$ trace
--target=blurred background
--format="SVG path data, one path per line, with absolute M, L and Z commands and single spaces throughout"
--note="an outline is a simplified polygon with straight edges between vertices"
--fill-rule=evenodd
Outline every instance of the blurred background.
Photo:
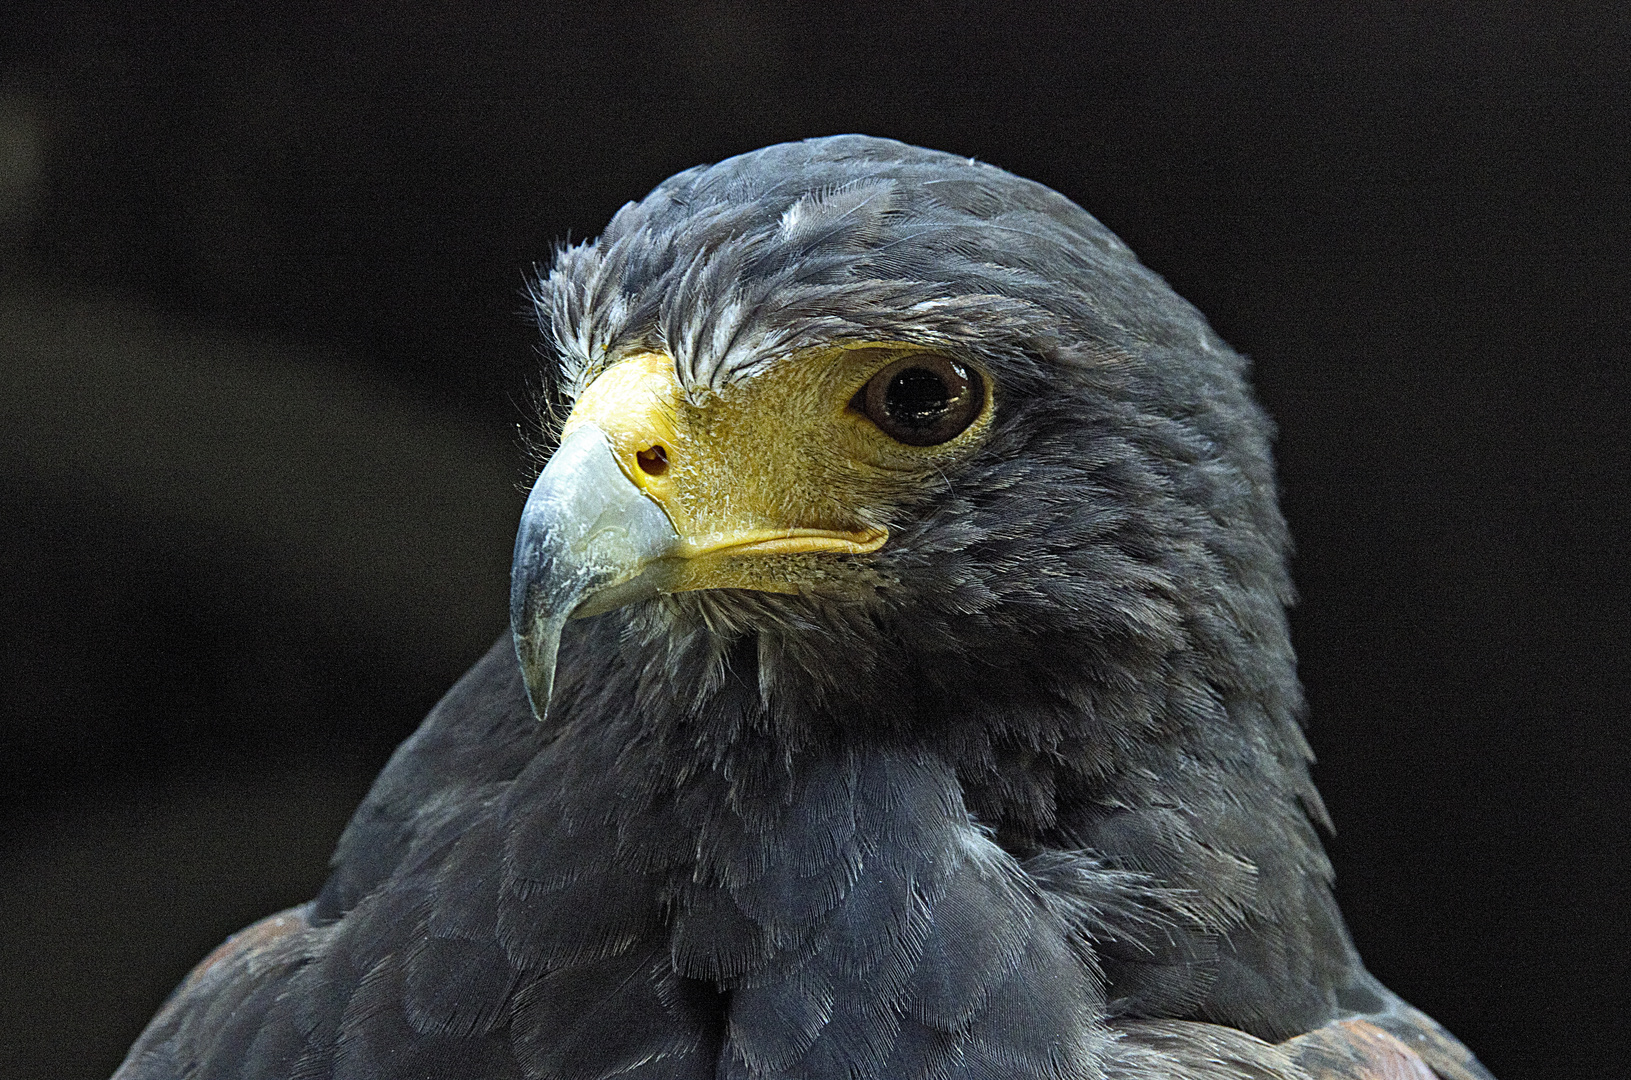
M 1279 422 L 1284 505 L 1299 543 L 1295 628 L 1321 785 L 1341 831 L 1331 842 L 1341 900 L 1372 970 L 1455 1031 L 1502 1077 L 1623 1077 L 1631 938 L 1625 892 L 1631 675 L 1627 561 L 1631 280 L 1631 7 L 1531 3 L 1103 5 L 576 4 L 354 0 L 345 5 L 11 1 L 0 14 L 0 1076 L 103 1078 L 190 964 L 236 927 L 315 893 L 338 831 L 393 747 L 504 626 L 508 553 L 527 471 L 516 434 L 537 356 L 522 287 L 557 241 L 593 236 L 615 209 L 678 169 L 787 139 L 858 130 L 974 156 L 1055 186 L 1101 218 L 1254 360 L 1258 391 Z

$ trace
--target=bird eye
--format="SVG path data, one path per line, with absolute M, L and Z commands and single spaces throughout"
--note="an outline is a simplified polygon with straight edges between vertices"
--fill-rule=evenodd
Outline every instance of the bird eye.
M 931 354 L 912 354 L 882 369 L 857 395 L 852 405 L 867 416 L 882 432 L 899 441 L 913 446 L 927 446 L 946 442 L 966 429 L 977 416 L 984 402 L 983 384 L 977 371 L 946 358 Z

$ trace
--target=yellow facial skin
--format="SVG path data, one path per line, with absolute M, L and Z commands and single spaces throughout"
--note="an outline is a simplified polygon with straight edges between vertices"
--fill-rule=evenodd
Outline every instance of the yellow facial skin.
M 649 351 L 625 357 L 601 372 L 579 396 L 561 435 L 590 424 L 604 433 L 624 474 L 664 510 L 681 539 L 681 568 L 669 591 L 730 587 L 793 593 L 826 577 L 831 555 L 871 553 L 887 543 L 890 513 L 935 483 L 944 469 L 978 445 L 991 422 L 991 380 L 984 379 L 986 400 L 976 421 L 949 442 L 927 447 L 905 445 L 887 436 L 849 403 L 874 374 L 920 347 L 899 345 L 859 345 L 810 353 L 784 361 L 697 404 L 687 400 L 669 355 Z

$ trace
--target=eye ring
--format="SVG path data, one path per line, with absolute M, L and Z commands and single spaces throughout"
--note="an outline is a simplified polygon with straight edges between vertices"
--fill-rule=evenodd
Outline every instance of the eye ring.
M 977 370 L 936 353 L 915 353 L 899 359 L 876 373 L 854 398 L 851 404 L 891 439 L 913 446 L 930 446 L 944 443 L 962 433 L 978 417 L 985 403 L 983 380 Z

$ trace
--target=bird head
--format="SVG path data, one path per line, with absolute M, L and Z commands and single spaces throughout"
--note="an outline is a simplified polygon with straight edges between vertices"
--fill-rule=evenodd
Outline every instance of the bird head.
M 1098 709 L 1150 725 L 1245 693 L 1281 716 L 1296 710 L 1286 625 L 1285 529 L 1275 505 L 1266 421 L 1246 390 L 1244 360 L 1101 224 L 1061 194 L 988 165 L 881 139 L 844 136 L 776 146 L 676 175 L 618 213 L 598 240 L 563 249 L 534 291 L 558 390 L 570 404 L 555 451 L 530 493 L 517 540 L 512 585 L 513 633 L 535 713 L 548 709 L 561 634 L 568 621 L 624 608 L 625 632 L 670 642 L 757 640 L 760 692 L 802 694 L 802 707 L 841 709 L 844 698 L 901 701 L 902 685 L 945 704 L 995 688 L 1076 716 Z

